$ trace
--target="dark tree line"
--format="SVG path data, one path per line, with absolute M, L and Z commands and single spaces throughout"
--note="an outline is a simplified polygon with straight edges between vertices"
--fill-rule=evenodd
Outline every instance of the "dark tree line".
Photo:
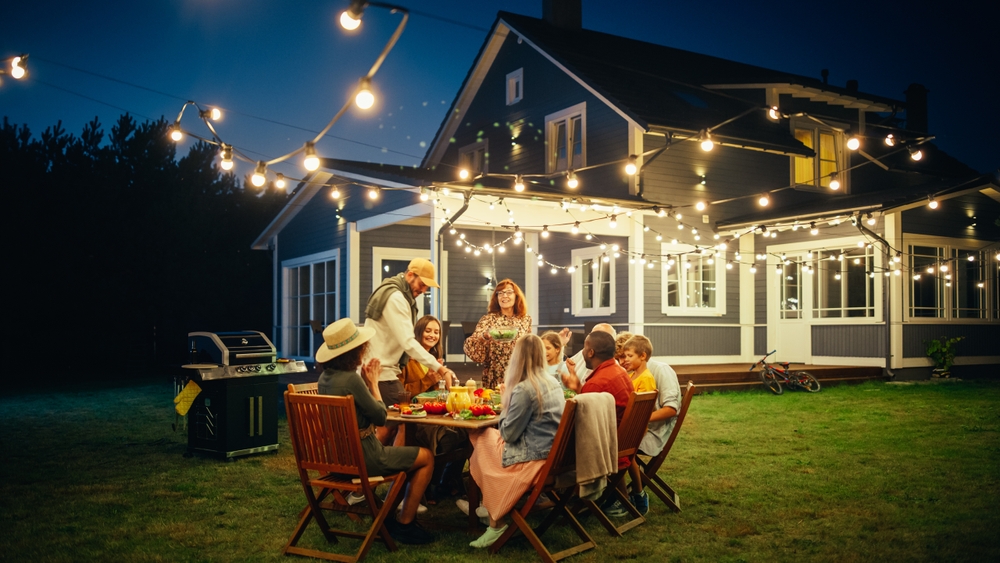
M 6 198 L 4 223 L 10 252 L 3 286 L 5 358 L 24 360 L 32 378 L 132 377 L 170 370 L 185 362 L 186 334 L 194 330 L 261 330 L 268 334 L 271 323 L 271 255 L 249 247 L 287 200 L 284 192 L 242 187 L 239 179 L 216 168 L 217 148 L 201 141 L 178 159 L 175 145 L 166 135 L 169 124 L 164 121 L 138 123 L 126 113 L 106 133 L 96 119 L 85 126 L 78 137 L 68 133 L 58 124 L 33 137 L 28 128 L 4 121 L 0 130 L 0 185 Z

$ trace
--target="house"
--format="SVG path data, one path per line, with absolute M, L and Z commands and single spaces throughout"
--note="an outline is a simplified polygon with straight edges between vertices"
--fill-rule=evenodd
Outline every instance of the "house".
M 463 322 L 476 321 L 484 313 L 495 281 L 511 277 L 525 290 L 536 329 L 542 331 L 607 322 L 650 337 L 656 354 L 675 364 L 749 363 L 773 348 L 784 361 L 885 367 L 892 373 L 928 374 L 924 340 L 961 334 L 960 362 L 984 366 L 1000 363 L 994 344 L 1000 341 L 1000 180 L 969 168 L 935 147 L 927 127 L 927 90 L 912 84 L 902 100 L 860 91 L 857 82 L 843 85 L 582 29 L 578 2 L 548 2 L 543 20 L 500 11 L 420 168 L 327 159 L 253 245 L 274 255 L 274 339 L 283 355 L 308 360 L 319 341 L 309 322 L 323 325 L 345 316 L 362 323 L 366 298 L 381 278 L 402 271 L 411 257 L 424 256 L 438 264 L 442 285 L 420 307 L 450 323 L 448 359 L 462 359 Z

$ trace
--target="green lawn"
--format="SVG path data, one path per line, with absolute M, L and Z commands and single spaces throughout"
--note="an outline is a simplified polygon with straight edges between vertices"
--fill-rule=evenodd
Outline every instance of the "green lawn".
M 695 396 L 689 417 L 662 474 L 680 492 L 684 513 L 674 514 L 653 498 L 648 522 L 620 539 L 610 538 L 594 519 L 584 521 L 600 546 L 569 561 L 641 560 L 709 561 L 1000 561 L 1000 382 L 947 382 L 912 385 L 876 383 L 825 388 L 818 394 L 791 392 L 779 397 L 760 391 Z M 173 431 L 171 386 L 167 383 L 11 394 L 0 397 L 0 507 L 0 561 L 276 561 L 304 503 L 283 419 L 279 426 L 280 451 L 227 462 L 183 456 L 187 438 Z M 403 546 L 393 555 L 376 543 L 367 561 L 462 561 L 486 555 L 466 546 L 471 539 L 453 503 L 444 503 L 421 519 L 440 539 L 430 546 Z M 508 545 L 495 561 L 538 560 L 529 545 L 522 538 Z M 313 526 L 306 539 L 315 546 L 323 542 Z

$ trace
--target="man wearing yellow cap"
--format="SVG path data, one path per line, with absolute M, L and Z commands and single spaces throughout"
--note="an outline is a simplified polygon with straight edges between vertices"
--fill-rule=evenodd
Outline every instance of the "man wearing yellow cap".
M 365 326 L 376 330 L 371 342 L 372 355 L 382 363 L 379 384 L 380 393 L 386 405 L 399 403 L 404 389 L 399 377 L 401 372 L 400 365 L 411 357 L 430 369 L 440 372 L 449 388 L 454 378 L 454 372 L 440 364 L 414 337 L 414 324 L 417 318 L 416 300 L 431 287 L 439 288 L 436 278 L 436 269 L 433 263 L 423 258 L 416 258 L 410 262 L 406 272 L 384 279 L 369 298 L 365 312 Z M 389 429 L 379 427 L 379 439 L 386 445 L 394 434 L 395 428 Z

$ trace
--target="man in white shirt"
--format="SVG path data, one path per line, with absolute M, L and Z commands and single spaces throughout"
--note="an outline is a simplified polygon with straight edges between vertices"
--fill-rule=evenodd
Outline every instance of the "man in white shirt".
M 387 406 L 399 403 L 404 389 L 399 377 L 404 353 L 430 369 L 441 372 L 449 388 L 455 377 L 454 372 L 443 365 L 422 347 L 413 334 L 417 313 L 416 300 L 431 287 L 440 287 L 436 281 L 436 268 L 428 259 L 416 258 L 410 262 L 406 272 L 384 280 L 369 298 L 365 313 L 365 326 L 375 329 L 375 335 L 370 341 L 371 354 L 382 363 L 378 386 L 383 399 Z M 395 428 L 380 427 L 376 430 L 381 442 L 388 445 L 395 433 Z

